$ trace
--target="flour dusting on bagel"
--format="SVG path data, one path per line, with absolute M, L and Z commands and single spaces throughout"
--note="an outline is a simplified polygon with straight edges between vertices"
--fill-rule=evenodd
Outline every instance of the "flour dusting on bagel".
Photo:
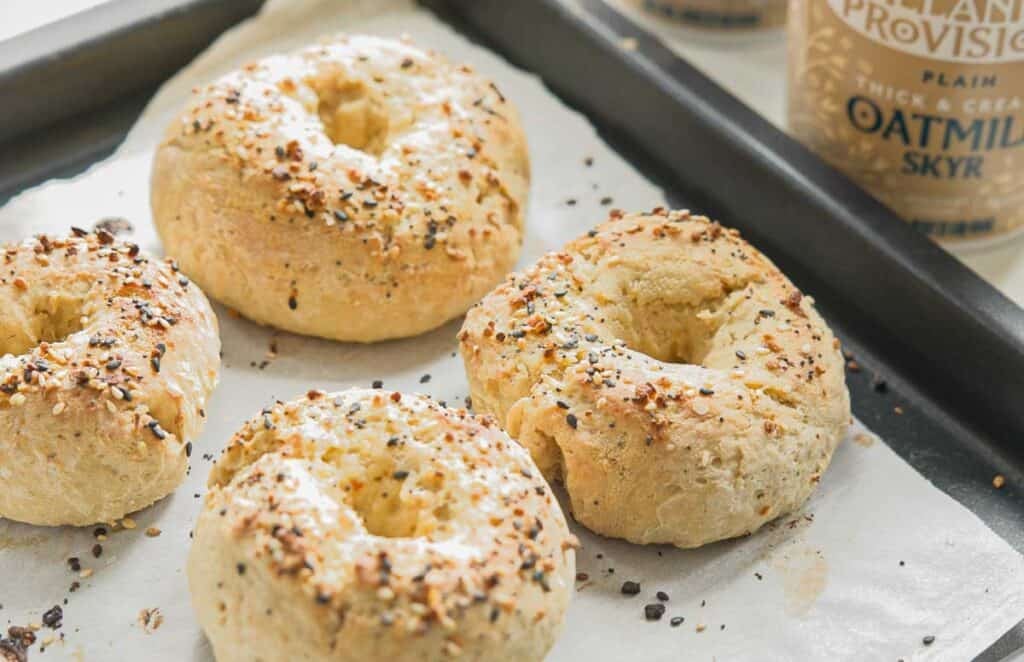
M 292 54 L 270 56 L 201 88 L 180 117 L 172 123 L 156 153 L 152 178 L 152 204 L 155 223 L 167 252 L 213 297 L 253 320 L 285 330 L 338 340 L 366 342 L 420 334 L 460 315 L 510 271 L 519 253 L 529 178 L 528 152 L 516 110 L 496 86 L 476 73 L 406 41 L 367 36 L 339 36 Z
M 306 397 L 266 409 L 241 428 L 211 472 L 209 493 L 197 524 L 188 569 L 193 605 L 219 660 L 285 659 L 378 660 L 541 660 L 555 640 L 574 584 L 576 542 L 549 487 L 528 454 L 489 419 L 439 405 L 424 396 L 356 389 L 338 393 L 309 392 Z
M 0 452 L 0 517 L 42 525 L 83 525 L 113 521 L 170 493 L 185 477 L 191 445 L 204 423 L 206 401 L 217 381 L 220 364 L 216 318 L 202 292 L 169 261 L 155 258 L 104 230 L 91 233 L 76 229 L 69 237 L 41 236 L 3 247 L 0 260 Z
M 750 533 L 772 519 L 801 507 L 814 489 L 852 417 L 839 344 L 812 304 L 769 260 L 732 231 L 701 217 L 658 209 L 649 214 L 614 214 L 607 222 L 506 281 L 469 312 L 459 337 L 475 410 L 496 415 L 512 436 L 528 448 L 548 479 L 565 483 L 575 519 L 594 531 L 640 543 L 669 543 L 685 548 Z

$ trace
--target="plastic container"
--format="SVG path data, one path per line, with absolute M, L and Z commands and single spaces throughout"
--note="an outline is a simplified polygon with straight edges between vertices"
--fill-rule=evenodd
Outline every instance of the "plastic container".
M 937 239 L 965 246 L 998 243 L 1024 228 L 1024 0 L 791 0 L 789 11 L 789 125 L 792 133 L 919 229 Z
M 721 32 L 745 32 L 780 29 L 785 25 L 787 0 L 632 0 L 651 13 L 693 28 Z

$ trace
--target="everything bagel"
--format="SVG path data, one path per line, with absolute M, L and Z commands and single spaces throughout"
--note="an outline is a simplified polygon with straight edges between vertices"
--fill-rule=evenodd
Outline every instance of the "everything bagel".
M 170 126 L 155 155 L 151 195 L 155 223 L 168 254 L 213 297 L 255 321 L 289 331 L 343 341 L 367 342 L 419 334 L 460 315 L 510 271 L 519 253 L 529 178 L 527 144 L 515 110 L 498 89 L 466 66 L 458 66 L 406 42 L 366 36 L 342 36 L 293 54 L 269 57 L 200 89 L 184 113 Z
M 448 660 L 541 660 L 556 638 L 574 584 L 574 543 L 557 502 L 529 455 L 487 418 L 477 418 L 462 410 L 446 409 L 423 396 L 359 389 L 333 394 L 312 391 L 304 398 L 264 410 L 237 434 L 210 474 L 210 491 L 197 524 L 187 570 L 194 607 L 219 660 Z
M 165 496 L 184 479 L 193 440 L 203 425 L 205 402 L 217 382 L 220 360 L 217 321 L 203 293 L 170 262 L 150 257 L 133 244 L 121 242 L 105 231 L 92 234 L 79 230 L 67 238 L 39 237 L 3 247 L 0 264 L 0 516 L 23 522 L 48 525 L 85 525 L 116 520 Z
M 459 337 L 475 410 L 496 415 L 512 436 L 527 447 L 547 478 L 565 484 L 575 519 L 596 532 L 640 543 L 669 543 L 686 548 L 750 533 L 769 521 L 801 506 L 815 488 L 852 416 L 838 341 L 811 304 L 767 258 L 726 228 L 688 213 L 659 210 L 650 214 L 613 214 L 612 219 L 506 281 L 469 312 Z

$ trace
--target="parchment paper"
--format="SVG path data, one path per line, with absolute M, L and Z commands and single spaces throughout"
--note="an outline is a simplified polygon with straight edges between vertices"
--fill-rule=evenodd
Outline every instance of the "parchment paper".
M 639 546 L 598 538 L 576 526 L 583 543 L 578 566 L 588 579 L 579 582 L 563 635 L 550 660 L 610 660 L 748 659 L 755 660 L 880 659 L 965 660 L 973 657 L 1024 616 L 1024 559 L 967 510 L 928 483 L 883 444 L 859 427 L 841 447 L 819 490 L 806 509 L 749 538 L 691 551 Z M 383 380 L 386 388 L 425 392 L 459 405 L 468 392 L 454 341 L 458 321 L 419 338 L 370 346 L 338 344 L 278 333 L 231 316 L 219 307 L 226 370 L 208 408 L 209 422 L 194 446 L 191 476 L 174 495 L 134 517 L 136 529 L 111 532 L 98 559 L 89 551 L 96 542 L 92 530 L 44 529 L 0 521 L 0 620 L 17 625 L 40 622 L 43 611 L 66 600 L 63 629 L 37 633 L 46 646 L 45 659 L 106 660 L 211 660 L 209 649 L 191 613 L 183 566 L 210 461 L 240 424 L 274 398 L 289 399 L 314 387 L 331 390 Z M 272 0 L 261 16 L 232 30 L 161 90 L 115 156 L 72 181 L 52 182 L 17 198 L 0 211 L 0 239 L 14 239 L 42 231 L 63 232 L 72 224 L 90 227 L 99 217 L 122 216 L 134 223 L 133 239 L 149 250 L 160 250 L 148 217 L 148 177 L 151 153 L 159 134 L 195 84 L 263 53 L 300 46 L 319 34 L 342 30 L 394 35 L 405 33 L 485 72 L 520 106 L 530 139 L 534 179 L 523 265 L 602 220 L 610 205 L 628 209 L 648 208 L 662 202 L 662 193 L 601 142 L 585 118 L 566 108 L 537 80 L 470 43 L 429 14 L 402 1 Z M 656 601 L 655 591 L 668 593 L 667 613 L 660 622 L 645 622 L 642 605 Z M 623 580 L 640 581 L 642 594 L 630 598 L 619 593 Z M 78 556 L 88 578 L 69 570 L 66 559 Z M 686 618 L 677 628 L 669 624 L 672 616 Z M 145 532 L 151 526 L 161 530 L 155 538 Z

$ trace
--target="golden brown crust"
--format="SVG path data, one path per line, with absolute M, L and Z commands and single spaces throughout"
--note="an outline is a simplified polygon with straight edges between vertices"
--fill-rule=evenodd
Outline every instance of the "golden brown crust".
M 115 520 L 166 495 L 184 479 L 191 442 L 203 424 L 205 401 L 218 379 L 219 347 L 216 319 L 203 293 L 170 262 L 154 258 L 100 230 L 96 235 L 77 230 L 68 238 L 42 236 L 4 247 L 0 260 L 0 453 L 0 516 L 31 523 L 84 525 Z
M 529 175 L 525 138 L 514 109 L 496 87 L 465 66 L 454 66 L 435 54 L 399 41 L 360 36 L 342 36 L 294 54 L 269 57 L 202 88 L 180 118 L 172 124 L 156 154 L 152 180 L 153 216 L 167 252 L 213 297 L 258 322 L 297 332 L 339 340 L 370 341 L 419 334 L 459 315 L 503 277 L 515 262 L 521 241 Z
M 732 231 L 689 213 L 658 210 L 650 214 L 615 215 L 606 223 L 509 279 L 469 312 L 459 338 L 476 410 L 496 415 L 513 436 L 528 447 L 548 479 L 565 482 L 576 519 L 597 532 L 642 543 L 669 543 L 687 548 L 754 531 L 767 521 L 798 508 L 814 489 L 851 417 L 839 344 L 811 304 L 771 262 Z
M 568 601 L 574 574 L 574 544 L 556 500 L 529 456 L 488 418 L 477 418 L 461 410 L 445 409 L 424 397 L 374 390 L 352 390 L 333 394 L 311 391 L 306 398 L 265 409 L 236 435 L 210 474 L 210 491 L 196 529 L 188 570 L 194 604 L 219 660 L 286 659 L 363 660 L 438 660 L 457 654 L 469 660 L 540 660 L 554 641 Z

